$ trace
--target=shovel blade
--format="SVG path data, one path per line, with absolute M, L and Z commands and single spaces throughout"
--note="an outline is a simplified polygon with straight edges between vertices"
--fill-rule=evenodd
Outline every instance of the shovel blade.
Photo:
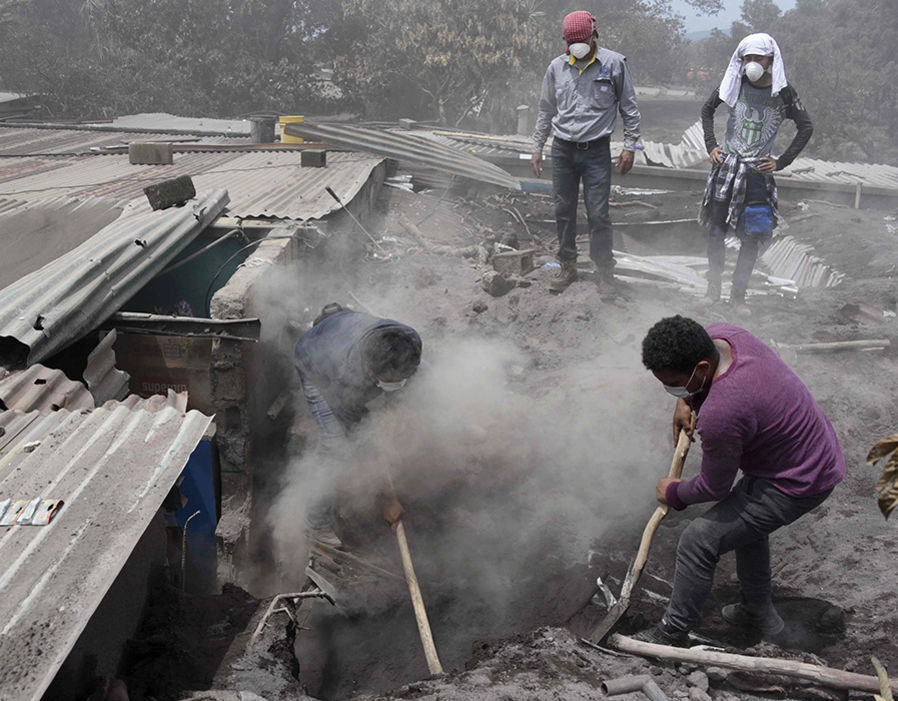
M 588 637 L 589 641 L 595 644 L 600 644 L 609 634 L 627 609 L 628 602 L 619 601 L 610 608 L 602 621 L 596 626 Z

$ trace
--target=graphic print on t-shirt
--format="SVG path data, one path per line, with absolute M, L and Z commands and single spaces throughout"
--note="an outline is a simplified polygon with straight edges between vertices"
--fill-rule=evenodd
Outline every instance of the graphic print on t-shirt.
M 784 116 L 785 106 L 780 96 L 772 97 L 770 87 L 757 88 L 748 83 L 743 83 L 736 105 L 730 112 L 727 127 L 724 150 L 728 153 L 736 153 L 745 158 L 758 158 L 770 155 L 774 140 Z

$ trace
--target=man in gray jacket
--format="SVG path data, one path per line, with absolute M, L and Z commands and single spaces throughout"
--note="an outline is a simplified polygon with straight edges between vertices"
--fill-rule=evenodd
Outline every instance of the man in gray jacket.
M 612 229 L 609 211 L 611 168 L 610 140 L 619 110 L 624 124 L 624 146 L 616 164 L 623 176 L 631 169 L 639 131 L 640 116 L 634 89 L 624 55 L 597 46 L 596 18 L 587 11 L 578 11 L 567 14 L 562 25 L 567 51 L 551 62 L 544 77 L 537 121 L 533 137 L 532 168 L 538 178 L 542 170 L 542 151 L 551 129 L 553 135 L 552 160 L 556 223 L 559 241 L 559 271 L 550 284 L 550 291 L 561 293 L 577 278 L 576 216 L 580 184 L 582 178 L 589 230 L 590 257 L 597 267 L 599 295 L 604 299 L 615 297 L 613 270 L 615 263 L 612 251 Z

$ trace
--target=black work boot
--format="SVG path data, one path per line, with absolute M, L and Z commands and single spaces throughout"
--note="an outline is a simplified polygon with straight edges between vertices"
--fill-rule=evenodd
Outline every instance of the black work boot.
M 634 639 L 655 644 L 673 647 L 689 647 L 690 643 L 688 631 L 681 631 L 673 628 L 663 617 L 660 622 L 653 627 L 640 631 L 634 635 Z
M 747 304 L 744 291 L 732 290 L 730 297 L 730 305 L 734 314 L 743 317 L 747 317 L 751 315 L 751 310 Z
M 700 306 L 711 306 L 719 302 L 721 295 L 721 281 L 717 281 L 709 280 L 707 290 L 704 296 L 699 303 Z
M 614 268 L 610 266 L 608 267 L 601 267 L 597 268 L 597 288 L 600 298 L 607 301 L 617 298 L 617 289 L 614 283 Z
M 725 621 L 738 628 L 760 631 L 764 637 L 773 636 L 781 632 L 784 627 L 784 622 L 770 600 L 758 603 L 748 602 L 744 600 L 741 602 L 727 605 L 722 608 L 721 615 Z
M 560 293 L 567 289 L 577 278 L 577 273 L 576 258 L 573 259 L 559 260 L 560 267 L 549 283 L 549 288 L 551 292 Z

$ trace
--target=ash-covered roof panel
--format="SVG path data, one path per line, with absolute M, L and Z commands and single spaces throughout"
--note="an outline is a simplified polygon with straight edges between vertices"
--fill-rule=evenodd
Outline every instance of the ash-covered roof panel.
M 215 190 L 200 196 L 183 207 L 154 212 L 148 210 L 117 219 L 79 246 L 0 290 L 0 339 L 4 340 L 3 350 L 7 353 L 24 353 L 28 364 L 37 363 L 60 350 L 111 315 L 157 274 L 222 211 L 227 202 L 227 192 Z
M 102 197 L 119 202 L 144 198 L 143 189 L 149 185 L 182 175 L 191 175 L 198 191 L 219 188 L 226 189 L 230 195 L 229 213 L 240 217 L 264 217 L 306 220 L 324 217 L 340 207 L 324 190 L 329 185 L 346 202 L 351 201 L 383 158 L 355 152 L 333 152 L 327 154 L 327 166 L 322 168 L 302 167 L 300 151 L 254 151 L 246 153 L 228 151 L 175 154 L 173 165 L 131 165 L 126 154 L 56 158 L 52 169 L 0 183 L 0 197 L 27 201 L 62 195 L 77 198 Z M 15 169 L 17 159 L 0 159 L 0 182 L 4 165 Z M 37 159 L 22 159 L 26 163 Z
M 91 197 L 82 200 L 65 196 L 33 201 L 0 200 L 0 245 L 3 249 L 3 255 L 0 259 L 0 290 L 77 247 L 121 215 L 122 210 L 113 200 Z
M 44 416 L 0 411 L 0 425 L 17 430 L 17 439 L 0 447 L 0 499 L 61 499 L 66 502 L 52 522 L 45 526 L 15 525 L 0 529 L 0 561 L 5 563 L 0 575 L 0 699 L 39 700 L 134 548 L 212 420 L 196 411 L 184 413 L 168 402 L 155 410 L 147 399 L 132 407 L 112 402 L 91 411 L 60 411 Z

